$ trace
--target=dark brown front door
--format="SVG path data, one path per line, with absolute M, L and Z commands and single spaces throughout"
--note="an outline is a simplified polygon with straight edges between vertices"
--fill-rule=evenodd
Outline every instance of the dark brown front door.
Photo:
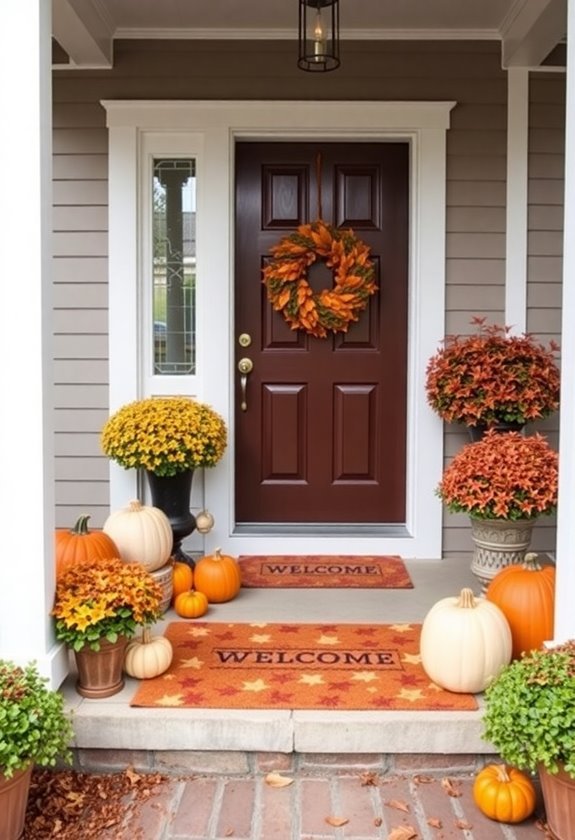
M 240 143 L 236 145 L 235 356 L 236 396 L 236 519 L 237 523 L 404 523 L 405 515 L 408 264 L 408 145 L 404 143 Z M 349 331 L 319 339 L 290 327 L 268 302 L 261 272 L 270 248 L 299 225 L 317 219 L 319 206 L 323 220 L 340 228 L 352 228 L 358 238 L 370 246 L 379 289 Z M 330 271 L 321 262 L 313 266 L 308 277 L 314 291 L 333 285 Z M 238 362 L 246 356 L 254 365 L 247 377 L 244 411 Z M 241 334 L 251 337 L 249 347 L 240 346 Z

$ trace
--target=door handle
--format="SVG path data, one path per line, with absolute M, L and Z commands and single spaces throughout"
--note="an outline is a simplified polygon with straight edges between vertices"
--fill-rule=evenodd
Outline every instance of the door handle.
M 242 411 L 247 411 L 247 379 L 249 374 L 253 369 L 253 361 L 247 357 L 243 357 L 238 363 L 238 369 L 241 375 L 240 378 L 241 400 L 240 407 Z

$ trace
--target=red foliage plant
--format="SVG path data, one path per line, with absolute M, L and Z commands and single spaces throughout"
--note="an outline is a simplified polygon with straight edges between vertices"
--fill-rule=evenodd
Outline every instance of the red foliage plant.
M 559 403 L 560 373 L 554 357 L 559 347 L 551 341 L 548 349 L 528 334 L 510 335 L 510 328 L 497 325 L 485 325 L 485 318 L 476 317 L 470 322 L 479 328 L 475 334 L 468 336 L 448 336 L 439 350 L 428 362 L 426 384 L 427 401 L 445 422 L 457 422 L 469 426 L 484 425 L 489 427 L 499 423 L 523 423 L 545 417 L 557 410 Z
M 464 512 L 476 518 L 517 520 L 551 514 L 556 510 L 558 485 L 558 456 L 542 435 L 524 436 L 518 432 L 499 433 L 490 429 L 479 442 L 465 445 L 449 464 L 437 489 L 437 493 L 451 512 Z

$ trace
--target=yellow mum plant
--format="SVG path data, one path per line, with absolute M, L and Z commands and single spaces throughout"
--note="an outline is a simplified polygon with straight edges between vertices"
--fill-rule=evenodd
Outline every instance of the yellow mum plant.
M 141 468 L 160 476 L 167 477 L 193 468 L 214 466 L 221 459 L 227 444 L 227 429 L 223 418 L 209 405 L 184 397 L 146 398 L 127 404 L 109 418 L 102 430 L 101 443 L 103 452 L 126 469 Z
M 67 644 L 77 652 L 88 645 L 92 650 L 99 650 L 101 641 L 105 639 L 113 643 L 121 636 L 132 637 L 139 626 L 151 624 L 161 617 L 162 587 L 140 563 L 127 563 L 116 557 L 92 564 L 82 564 L 71 567 L 63 573 L 58 581 L 52 614 L 56 620 L 55 628 L 57 638 Z

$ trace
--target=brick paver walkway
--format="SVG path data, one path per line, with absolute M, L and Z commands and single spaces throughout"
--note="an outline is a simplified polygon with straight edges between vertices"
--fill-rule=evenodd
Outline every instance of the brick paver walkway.
M 291 773 L 281 770 L 281 776 L 293 781 L 284 787 L 271 787 L 264 773 L 247 777 L 206 776 L 171 778 L 143 804 L 122 828 L 104 836 L 103 840 L 241 840 L 363 840 L 491 840 L 544 840 L 546 833 L 541 821 L 542 809 L 524 823 L 512 826 L 496 823 L 483 816 L 472 801 L 473 774 L 379 776 L 371 770 L 348 772 L 327 769 L 320 774 Z

